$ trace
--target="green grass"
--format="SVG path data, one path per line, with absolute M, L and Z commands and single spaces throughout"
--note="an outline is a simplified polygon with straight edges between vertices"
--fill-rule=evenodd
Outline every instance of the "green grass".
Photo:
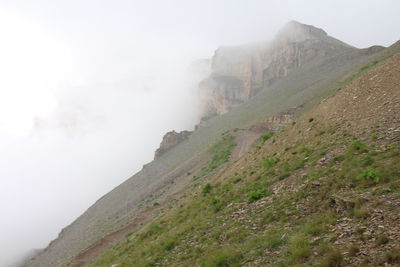
M 380 62 L 376 60 L 371 63 L 366 65 L 365 65 L 362 67 L 356 72 L 350 76 L 343 80 L 338 83 L 339 86 L 344 86 L 350 83 L 367 72 L 375 67 L 375 66 Z
M 274 134 L 273 132 L 268 132 L 264 134 L 263 134 L 260 138 L 262 142 L 264 142 L 270 139 Z
M 266 190 L 264 189 L 259 189 L 255 191 L 249 193 L 248 202 L 251 203 L 256 201 L 266 196 L 267 194 Z
M 160 217 L 141 230 L 127 236 L 128 241 L 119 244 L 95 261 L 92 266 L 109 266 L 114 263 L 119 263 L 124 266 L 241 266 L 246 263 L 258 262 L 259 266 L 344 266 L 344 257 L 359 257 L 357 248 L 338 248 L 333 244 L 338 235 L 330 231 L 340 218 L 345 216 L 359 223 L 367 223 L 371 215 L 368 205 L 372 200 L 366 200 L 355 196 L 347 203 L 337 203 L 332 207 L 331 196 L 350 189 L 365 192 L 373 186 L 377 196 L 399 191 L 400 155 L 398 146 L 394 146 L 378 151 L 373 143 L 354 140 L 351 135 L 334 139 L 336 135 L 330 137 L 322 136 L 312 142 L 291 144 L 288 150 L 283 149 L 277 154 L 269 151 L 259 156 L 258 160 L 224 180 L 218 177 L 202 182 L 181 205 L 176 205 L 166 214 Z M 279 194 L 272 193 L 272 187 L 289 176 L 295 177 L 294 186 L 298 186 L 297 190 L 289 191 L 284 186 Z M 341 154 L 332 155 L 324 168 L 314 162 L 320 157 L 341 145 Z M 225 137 L 213 149 L 216 156 L 217 148 L 228 153 L 232 139 Z M 385 257 L 394 263 L 397 259 L 396 251 L 389 251 Z M 377 236 L 376 246 L 383 246 L 389 241 Z M 342 207 L 343 211 L 337 214 L 334 207 Z M 262 150 L 253 149 L 255 155 Z M 227 171 L 233 165 L 226 165 Z M 214 159 L 226 157 L 219 155 Z M 346 256 L 342 251 L 349 251 Z
M 229 161 L 229 156 L 230 158 L 232 148 L 236 146 L 233 135 L 228 134 L 224 134 L 221 140 L 214 144 L 208 151 L 212 154 L 212 158 L 205 167 L 202 168 L 199 174 L 194 178 L 200 178 L 208 174 L 221 165 Z

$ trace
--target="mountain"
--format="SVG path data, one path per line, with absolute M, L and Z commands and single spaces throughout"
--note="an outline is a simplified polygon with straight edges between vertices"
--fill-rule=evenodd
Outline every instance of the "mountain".
M 400 54 L 397 54 L 340 89 L 335 95 L 328 98 L 274 134 L 268 132 L 260 138 L 250 150 L 237 160 L 231 161 L 188 192 L 187 196 L 139 230 L 128 233 L 123 241 L 107 251 L 89 266 L 200 266 L 398 266 L 400 262 L 400 199 Z M 232 131 L 224 135 L 236 134 Z
M 268 87 L 276 81 L 290 74 L 291 72 L 313 60 L 326 58 L 349 52 L 356 49 L 327 35 L 323 30 L 307 25 L 292 21 L 279 31 L 275 39 L 271 42 L 249 45 L 233 47 L 221 47 L 215 53 L 212 59 L 210 76 L 201 82 L 200 89 L 205 102 L 204 118 L 207 118 L 225 113 L 235 107 L 246 101 L 251 97 L 257 94 L 260 89 Z
M 391 57 L 400 51 L 399 43 L 387 48 L 375 46 L 367 49 L 357 49 L 328 36 L 323 30 L 296 22 L 291 22 L 283 28 L 271 43 L 218 49 L 211 61 L 211 74 L 199 84 L 205 103 L 205 117 L 194 132 L 181 135 L 172 131 L 171 142 L 163 142 L 155 160 L 144 166 L 142 170 L 101 198 L 70 225 L 42 252 L 29 262 L 28 266 L 80 266 L 91 261 L 113 245 L 118 244 L 96 262 L 93 266 L 156 266 L 198 265 L 209 266 L 234 266 L 246 263 L 265 266 L 267 259 L 297 262 L 297 256 L 290 256 L 305 244 L 305 256 L 299 256 L 299 261 L 319 260 L 310 247 L 317 234 L 296 239 L 298 223 L 313 226 L 311 209 L 330 199 L 334 202 L 332 210 L 338 209 L 336 220 L 364 212 L 361 203 L 356 208 L 339 212 L 347 202 L 357 201 L 338 194 L 343 187 L 335 185 L 341 175 L 358 188 L 357 181 L 382 180 L 365 188 L 384 191 L 393 180 L 383 180 L 381 164 L 395 164 L 398 156 L 386 161 L 387 154 L 368 155 L 365 149 L 396 154 L 396 150 L 387 149 L 395 140 L 386 140 L 389 135 L 397 138 L 398 120 L 398 56 Z M 375 162 L 363 168 L 355 163 L 356 181 L 351 181 L 352 168 L 343 164 L 354 161 L 362 161 L 368 156 Z M 280 245 L 258 246 L 257 236 L 271 235 L 275 232 L 283 235 L 270 237 Z M 308 199 L 308 194 L 321 190 L 326 195 Z M 340 258 L 334 247 L 328 247 L 327 253 Z M 345 153 L 348 146 L 354 150 L 353 156 Z M 397 169 L 393 168 L 388 175 L 395 177 Z M 268 213 L 265 219 L 253 215 Z M 369 142 L 373 134 L 379 142 Z M 251 251 L 260 252 L 259 248 L 266 250 L 254 256 Z M 242 251 L 238 248 L 238 244 L 246 244 Z M 320 170 L 325 163 L 331 167 Z M 327 247 L 335 242 L 326 240 Z M 281 252 L 289 258 L 279 258 Z M 247 229 L 237 230 L 239 224 Z M 203 257 L 209 253 L 209 262 Z M 291 214 L 293 208 L 300 212 Z M 370 111 L 367 107 L 379 107 Z M 276 225 L 280 229 L 267 228 Z M 324 214 L 320 220 L 325 223 Z M 388 239 L 394 240 L 395 234 Z

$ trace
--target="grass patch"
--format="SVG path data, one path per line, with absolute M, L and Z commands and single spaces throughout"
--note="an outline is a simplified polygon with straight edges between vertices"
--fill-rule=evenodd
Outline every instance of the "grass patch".
M 209 151 L 213 154 L 212 158 L 206 166 L 202 168 L 198 176 L 195 176 L 196 179 L 200 178 L 208 174 L 215 169 L 221 165 L 229 161 L 229 158 L 231 154 L 231 151 L 236 145 L 234 141 L 234 137 L 232 135 L 228 134 L 224 134 L 221 140 L 216 143 L 211 147 Z
M 303 263 L 307 261 L 311 254 L 311 246 L 307 237 L 300 235 L 296 236 L 295 236 L 290 240 L 288 250 L 287 249 L 289 259 L 292 263 L 296 264 Z
M 243 257 L 243 255 L 238 251 L 231 248 L 230 249 L 226 248 L 227 249 L 216 249 L 211 252 L 208 256 L 203 258 L 200 262 L 200 266 L 205 267 L 230 267 L 241 266 L 241 261 Z
M 380 62 L 376 60 L 369 64 L 365 65 L 362 67 L 356 72 L 350 76 L 343 80 L 339 82 L 338 83 L 339 86 L 343 86 L 348 84 L 356 79 L 370 70 L 374 67 Z
M 248 200 L 249 203 L 252 203 L 260 199 L 265 197 L 266 195 L 267 197 L 267 193 L 265 189 L 260 189 L 249 193 Z
M 263 134 L 260 138 L 262 142 L 264 142 L 271 138 L 274 134 L 273 132 L 268 132 L 264 134 Z

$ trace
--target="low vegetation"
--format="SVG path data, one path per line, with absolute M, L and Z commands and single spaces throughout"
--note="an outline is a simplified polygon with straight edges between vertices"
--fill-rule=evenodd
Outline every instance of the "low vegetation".
M 234 145 L 233 137 L 227 133 L 210 149 L 211 159 L 198 175 L 201 179 L 192 182 L 192 191 L 163 213 L 99 257 L 92 266 L 195 266 L 324 266 L 328 267 L 353 266 L 394 266 L 400 264 L 400 250 L 398 221 L 400 192 L 400 149 L 396 129 L 383 124 L 376 126 L 365 123 L 365 129 L 357 128 L 344 118 L 328 121 L 320 114 L 315 112 L 307 115 L 273 135 L 268 133 L 261 137 L 251 151 L 236 161 L 228 163 L 230 152 Z M 360 75 L 375 66 L 376 62 L 360 69 L 355 75 Z
M 400 148 L 396 146 L 377 147 L 375 143 L 358 140 L 348 133 L 344 136 L 331 130 L 329 138 L 321 136 L 308 143 L 298 143 L 285 149 L 268 151 L 254 148 L 253 155 L 264 153 L 258 163 L 237 169 L 232 176 L 222 175 L 207 182 L 184 202 L 140 231 L 127 237 L 125 242 L 118 244 L 94 262 L 92 266 L 109 266 L 116 263 L 121 266 L 242 266 L 246 263 L 262 266 L 312 266 L 343 266 L 357 258 L 360 252 L 360 245 L 334 242 L 342 239 L 341 231 L 335 231 L 345 217 L 355 225 L 368 225 L 372 215 L 371 208 L 372 199 L 367 200 L 347 194 L 341 198 L 338 194 L 355 191 L 359 194 L 373 190 L 375 196 L 397 194 L 400 198 L 400 189 L 397 185 L 400 178 Z M 213 155 L 212 159 L 202 171 L 202 177 L 229 160 L 230 150 L 234 147 L 232 135 L 224 135 L 222 139 L 211 148 Z M 360 242 L 372 242 L 372 247 L 382 247 L 391 242 L 390 238 L 382 233 L 372 241 L 361 232 Z M 398 250 L 391 250 L 372 262 L 382 261 L 396 263 L 400 261 Z M 271 136 L 265 139 L 264 146 L 273 147 Z M 277 192 L 281 185 L 290 181 L 290 187 Z
M 196 179 L 200 178 L 208 174 L 215 169 L 224 163 L 228 162 L 229 158 L 230 157 L 232 148 L 235 147 L 234 137 L 230 134 L 229 133 L 225 133 L 222 137 L 222 139 L 213 145 L 209 150 L 209 152 L 213 155 L 212 158 L 205 167 L 203 167 L 198 175 L 192 178 Z

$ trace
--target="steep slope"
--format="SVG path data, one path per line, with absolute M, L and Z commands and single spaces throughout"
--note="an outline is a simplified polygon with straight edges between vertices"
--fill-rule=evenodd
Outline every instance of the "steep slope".
M 288 110 L 306 103 L 313 103 L 331 93 L 341 85 L 336 83 L 353 71 L 370 62 L 378 55 L 376 49 L 349 49 L 343 53 L 329 57 L 316 57 L 303 64 L 269 86 L 259 90 L 256 97 L 251 98 L 246 102 L 229 112 L 208 120 L 185 140 L 169 150 L 156 160 L 148 164 L 138 173 L 100 199 L 75 221 L 69 226 L 62 230 L 58 238 L 51 243 L 43 252 L 30 262 L 29 266 L 58 266 L 72 260 L 73 266 L 86 262 L 86 258 L 81 261 L 77 255 L 86 249 L 95 246 L 110 234 L 124 227 L 131 230 L 135 229 L 145 222 L 158 216 L 166 206 L 174 204 L 176 200 L 182 197 L 193 185 L 194 176 L 198 176 L 212 156 L 208 148 L 220 138 L 222 133 L 237 128 L 246 128 L 268 117 Z
M 268 136 L 243 157 L 227 165 L 198 186 L 161 216 L 153 220 L 141 230 L 126 235 L 125 240 L 112 248 L 91 265 L 94 266 L 215 266 L 392 266 L 400 263 L 400 126 L 400 53 L 356 79 L 281 131 L 273 136 Z

